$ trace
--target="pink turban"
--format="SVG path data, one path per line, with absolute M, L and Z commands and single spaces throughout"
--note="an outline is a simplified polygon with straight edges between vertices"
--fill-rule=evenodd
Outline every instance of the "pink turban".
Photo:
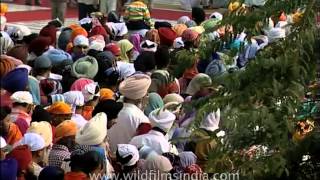
M 81 78 L 77 80 L 72 84 L 72 85 L 70 89 L 70 91 L 82 91 L 86 85 L 91 84 L 89 83 L 94 83 L 94 81 L 90 79 L 85 78 Z
M 143 98 L 148 92 L 149 87 L 151 84 L 151 79 L 149 76 L 142 74 L 137 74 L 130 77 L 129 77 L 120 83 L 119 88 L 120 93 L 126 97 L 127 98 L 132 99 L 134 100 Z

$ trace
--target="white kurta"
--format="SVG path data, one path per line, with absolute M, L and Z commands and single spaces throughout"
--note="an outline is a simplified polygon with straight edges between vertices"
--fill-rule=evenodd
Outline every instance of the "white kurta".
M 141 123 L 150 123 L 149 120 L 144 114 L 137 106 L 132 104 L 124 103 L 124 106 L 120 112 L 119 112 L 116 124 L 110 129 L 108 131 L 109 140 L 110 148 L 112 152 L 115 152 L 117 148 L 117 144 L 128 144 L 131 139 L 136 133 L 136 131 L 138 127 Z
M 159 154 L 160 154 L 172 151 L 171 150 L 171 146 L 170 144 L 164 135 L 160 132 L 154 130 L 150 130 L 147 134 L 137 136 L 133 138 L 132 139 L 129 144 L 135 145 L 138 149 L 145 145 L 150 147 L 151 148 Z

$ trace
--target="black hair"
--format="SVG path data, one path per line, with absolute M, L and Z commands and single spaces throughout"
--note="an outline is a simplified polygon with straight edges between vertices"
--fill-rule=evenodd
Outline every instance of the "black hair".
M 7 116 L 8 115 L 11 113 L 11 109 L 9 107 L 5 106 L 6 107 L 0 107 L 0 116 L 1 120 L 0 118 L 1 121 L 5 119 Z
M 25 103 L 21 103 L 15 102 L 11 105 L 13 105 L 13 107 L 17 106 L 21 106 L 26 107 L 30 104 Z
M 84 24 L 81 25 L 81 27 L 85 29 L 88 33 L 91 31 L 92 27 L 92 22 Z
M 149 72 L 155 69 L 155 54 L 156 53 L 152 52 L 145 51 L 141 53 L 134 62 L 134 66 L 136 71 L 147 72 Z
M 92 113 L 93 117 L 94 116 L 98 113 L 103 112 L 107 114 L 108 120 L 111 120 L 117 118 L 118 114 L 121 110 L 123 107 L 123 103 L 117 102 L 114 100 L 103 100 L 105 101 L 100 101 L 94 109 Z
M 100 167 L 101 168 L 103 168 L 105 161 L 100 154 L 96 151 L 90 151 L 88 152 L 87 152 L 81 156 L 83 164 L 83 168 L 82 171 L 88 175 L 94 171 L 96 169 Z
M 39 175 L 38 180 L 63 180 L 64 178 L 64 173 L 65 173 L 63 169 L 59 167 L 53 166 L 48 166 L 44 168 L 43 168 Z
M 200 25 L 205 19 L 206 17 L 205 10 L 204 12 L 203 8 L 197 7 L 193 7 L 192 10 L 192 19 L 198 24 L 196 25 Z
M 156 52 L 155 53 L 155 60 L 157 68 L 158 69 L 166 68 L 169 64 L 170 63 L 169 48 L 165 46 L 162 46 L 158 47 Z

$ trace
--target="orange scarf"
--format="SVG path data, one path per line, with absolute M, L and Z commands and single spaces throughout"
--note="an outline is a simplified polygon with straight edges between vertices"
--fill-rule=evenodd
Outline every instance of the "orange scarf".
M 83 108 L 82 115 L 86 120 L 90 120 L 92 117 L 92 113 L 94 109 L 94 107 L 92 106 L 84 106 Z
M 9 145 L 13 145 L 14 144 L 20 140 L 22 139 L 22 135 L 19 129 L 16 124 L 12 123 L 10 123 L 9 128 L 8 136 L 7 136 L 6 140 Z

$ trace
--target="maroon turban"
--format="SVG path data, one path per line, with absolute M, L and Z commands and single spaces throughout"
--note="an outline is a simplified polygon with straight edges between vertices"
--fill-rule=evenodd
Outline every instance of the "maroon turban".
M 159 31 L 160 43 L 161 45 L 165 45 L 171 47 L 174 41 L 177 37 L 177 35 L 171 28 L 163 27 L 164 28 L 159 28 L 158 33 Z

